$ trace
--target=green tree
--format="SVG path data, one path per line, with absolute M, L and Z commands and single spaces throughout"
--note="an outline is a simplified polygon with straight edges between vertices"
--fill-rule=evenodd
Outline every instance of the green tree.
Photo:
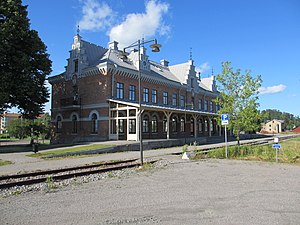
M 222 65 L 222 73 L 217 75 L 216 79 L 218 82 L 218 89 L 220 92 L 220 96 L 215 100 L 216 104 L 220 104 L 221 108 L 218 113 L 220 114 L 227 113 L 229 114 L 229 123 L 228 128 L 232 130 L 236 136 L 239 144 L 240 132 L 243 131 L 247 132 L 257 130 L 260 126 L 258 122 L 260 117 L 260 114 L 258 109 L 259 105 L 258 100 L 258 90 L 261 85 L 262 80 L 260 75 L 253 79 L 250 70 L 246 70 L 244 75 L 239 68 L 235 72 L 232 67 L 230 62 L 223 62 Z
M 30 121 L 22 118 L 18 118 L 18 119 L 11 120 L 8 127 L 8 132 L 10 136 L 11 137 L 15 137 L 21 139 L 23 139 L 29 136 L 30 136 Z
M 13 137 L 18 137 L 16 138 L 22 139 L 27 137 L 31 137 L 33 142 L 33 139 L 40 137 L 44 140 L 44 139 L 48 139 L 50 136 L 51 127 L 50 124 L 51 119 L 50 115 L 48 113 L 44 114 L 40 117 L 34 120 L 30 119 L 19 118 L 10 121 L 8 128 L 9 135 Z
M 0 112 L 12 107 L 17 107 L 24 116 L 28 118 L 34 118 L 43 112 L 43 106 L 48 101 L 49 93 L 45 85 L 46 76 L 50 74 L 51 70 L 51 61 L 48 54 L 46 52 L 46 47 L 39 37 L 37 31 L 31 30 L 29 20 L 27 17 L 27 6 L 23 6 L 21 0 L 2 0 L 0 3 L 0 85 Z
M 36 120 L 35 121 L 35 127 L 34 127 L 39 136 L 41 136 L 44 143 L 44 139 L 48 139 L 50 137 L 51 125 L 50 126 L 51 120 L 51 116 L 47 113 L 46 113 Z

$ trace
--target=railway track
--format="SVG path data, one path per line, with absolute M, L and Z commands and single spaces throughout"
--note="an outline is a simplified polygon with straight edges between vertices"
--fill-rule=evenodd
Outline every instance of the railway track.
M 104 173 L 110 171 L 119 170 L 127 168 L 136 167 L 141 165 L 135 158 L 130 160 L 110 162 L 105 162 L 101 163 L 75 167 L 65 168 L 52 170 L 32 172 L 31 173 L 17 174 L 4 176 L 0 176 L 0 189 L 5 189 L 17 186 L 29 185 L 46 182 L 49 177 L 54 181 L 59 181 L 71 178 L 77 177 L 84 176 L 97 173 Z M 148 163 L 153 163 L 156 161 L 151 161 Z

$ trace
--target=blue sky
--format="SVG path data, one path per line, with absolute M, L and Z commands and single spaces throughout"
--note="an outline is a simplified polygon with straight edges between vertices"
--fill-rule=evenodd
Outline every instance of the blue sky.
M 300 1 L 296 0 L 213 0 L 209 1 L 199 0 L 172 1 L 168 0 L 154 1 L 130 0 L 50 0 L 24 0 L 22 5 L 28 5 L 28 15 L 31 22 L 31 28 L 37 30 L 41 38 L 48 47 L 48 52 L 53 63 L 53 75 L 63 72 L 78 24 L 80 25 L 80 34 L 84 40 L 106 47 L 109 40 L 116 40 L 122 45 L 128 45 L 142 37 L 146 39 L 156 37 L 163 47 L 158 54 L 150 54 L 150 59 L 156 61 L 167 59 L 171 65 L 186 62 L 190 57 L 190 49 L 192 48 L 192 57 L 198 69 L 202 71 L 201 76 L 206 77 L 212 74 L 212 68 L 215 75 L 221 72 L 221 63 L 225 61 L 231 61 L 234 68 L 239 68 L 243 71 L 250 69 L 253 76 L 261 75 L 263 80 L 260 97 L 260 109 L 274 109 L 300 116 Z M 48 103 L 46 110 L 50 109 Z

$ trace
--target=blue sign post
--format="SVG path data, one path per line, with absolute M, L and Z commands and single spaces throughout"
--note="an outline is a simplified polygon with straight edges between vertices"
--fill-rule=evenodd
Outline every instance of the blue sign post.
M 228 151 L 227 136 L 227 131 L 226 127 L 227 129 L 226 124 L 227 126 L 229 122 L 229 118 L 228 114 L 222 114 L 221 117 L 221 125 L 225 125 L 225 154 L 227 159 L 228 157 Z
M 222 114 L 221 117 L 221 124 L 224 125 L 228 125 L 229 121 L 229 117 L 228 114 Z
M 276 162 L 278 162 L 278 151 L 281 147 L 281 145 L 277 143 L 276 143 L 272 145 L 273 146 L 271 147 L 276 149 Z

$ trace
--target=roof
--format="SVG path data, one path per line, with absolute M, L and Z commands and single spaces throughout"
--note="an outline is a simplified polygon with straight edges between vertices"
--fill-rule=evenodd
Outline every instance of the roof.
M 292 130 L 292 132 L 299 133 L 300 133 L 300 126 L 296 127 L 296 128 Z
M 85 76 L 92 71 L 102 69 L 102 68 L 106 69 L 108 64 L 113 65 L 114 69 L 118 71 L 132 73 L 129 71 L 138 71 L 139 69 L 138 60 L 139 58 L 137 50 L 132 50 L 128 56 L 127 60 L 121 59 L 122 51 L 118 50 L 117 45 L 111 45 L 108 49 L 83 40 L 82 40 L 80 36 L 76 34 L 72 48 L 65 72 L 56 76 L 49 77 L 50 83 L 58 82 L 62 79 L 71 79 L 74 73 L 74 63 L 79 56 L 81 59 L 78 74 L 80 78 L 81 74 Z M 189 87 L 188 80 L 191 77 L 198 81 L 194 83 L 198 85 L 198 90 L 205 90 L 214 93 L 218 92 L 208 85 L 215 85 L 211 80 L 208 82 L 201 82 L 196 76 L 195 66 L 193 64 L 193 60 L 180 64 L 170 66 L 148 60 L 148 56 L 146 53 L 146 48 L 141 48 L 141 56 L 146 64 L 141 66 L 142 77 L 144 77 L 157 80 L 157 81 L 172 85 L 188 85 L 185 87 Z M 112 42 L 113 44 L 117 44 L 117 42 Z
M 18 113 L 11 113 L 5 112 L 4 114 L 0 114 L 1 118 L 2 117 L 17 118 L 22 115 Z
M 107 51 L 107 49 L 89 42 L 85 41 L 82 40 L 83 46 L 85 49 L 86 55 L 89 62 L 89 65 L 92 66 L 97 65 L 99 62 L 99 56 L 100 56 L 104 55 Z
M 186 79 L 187 74 L 188 75 L 189 64 L 187 63 L 184 63 L 180 64 L 169 66 L 170 71 L 171 71 L 181 83 L 185 83 Z
M 156 104 L 146 103 L 142 103 L 141 106 L 143 109 L 159 111 L 172 111 L 183 113 L 197 114 L 214 116 L 219 114 L 212 112 L 208 112 L 199 110 L 180 108 L 180 107 L 165 105 Z M 131 106 L 137 108 L 139 108 L 139 104 L 135 102 L 117 99 L 108 99 L 108 101 L 120 104 Z

